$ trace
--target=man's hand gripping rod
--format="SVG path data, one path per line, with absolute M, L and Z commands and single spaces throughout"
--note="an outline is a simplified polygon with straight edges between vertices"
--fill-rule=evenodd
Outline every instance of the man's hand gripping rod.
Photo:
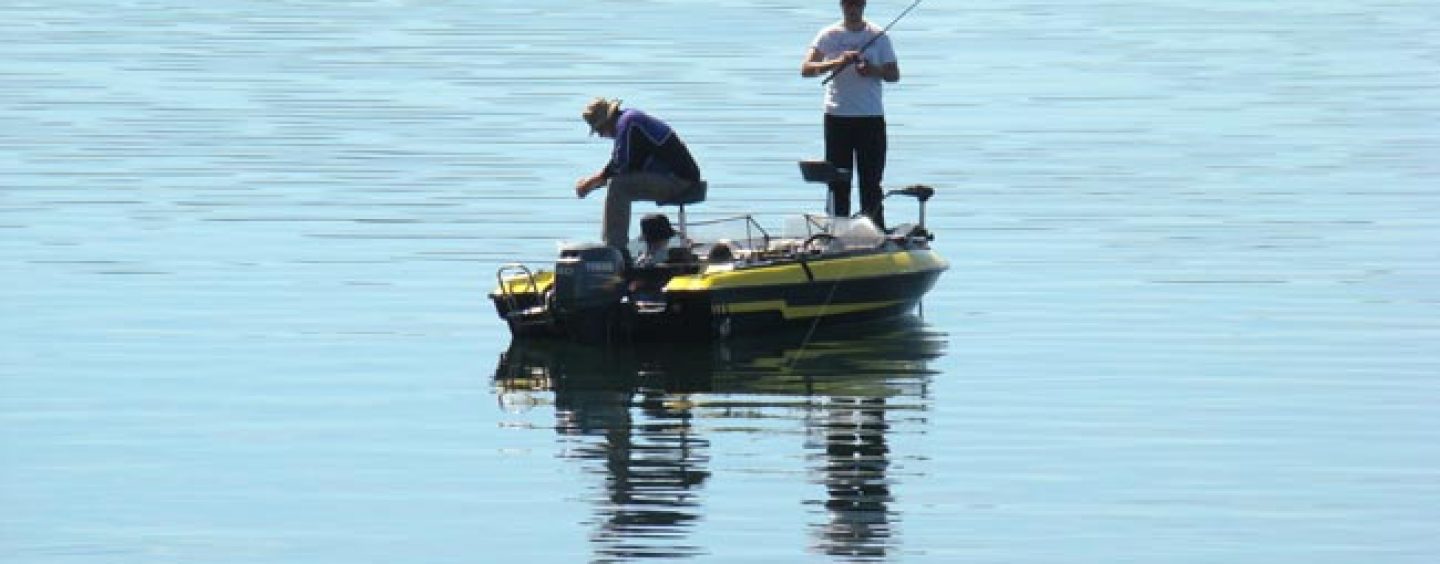
M 881 37 L 885 36 L 892 27 L 901 19 L 922 2 L 922 0 L 916 0 L 893 20 L 886 26 L 882 29 L 880 33 L 873 37 L 859 48 L 857 52 L 862 54 Z M 822 80 L 821 85 L 825 85 L 835 79 L 838 74 L 844 70 L 850 65 L 850 61 L 847 60 L 840 66 L 834 69 L 829 76 Z

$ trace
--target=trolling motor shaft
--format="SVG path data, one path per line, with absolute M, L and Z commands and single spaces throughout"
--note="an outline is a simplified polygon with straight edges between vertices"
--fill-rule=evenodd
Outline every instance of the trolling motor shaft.
M 935 192 L 934 188 L 927 185 L 916 184 L 900 189 L 888 191 L 886 196 L 897 195 L 912 197 L 917 200 L 919 207 L 919 227 L 925 229 L 926 204 Z

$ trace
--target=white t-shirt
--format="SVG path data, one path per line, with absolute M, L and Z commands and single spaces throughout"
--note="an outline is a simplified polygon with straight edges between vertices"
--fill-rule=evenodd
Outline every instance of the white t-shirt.
M 855 71 L 855 65 L 849 65 L 828 84 L 824 100 L 826 114 L 841 116 L 880 116 L 884 115 L 882 80 L 879 76 L 862 77 Z M 851 32 L 845 29 L 843 21 L 820 30 L 810 47 L 818 50 L 826 60 L 836 57 L 845 51 L 858 50 L 873 38 L 881 33 L 881 29 L 867 22 L 865 30 Z M 897 63 L 897 59 L 888 35 L 882 35 L 864 51 L 863 56 L 870 64 L 878 66 L 890 63 Z

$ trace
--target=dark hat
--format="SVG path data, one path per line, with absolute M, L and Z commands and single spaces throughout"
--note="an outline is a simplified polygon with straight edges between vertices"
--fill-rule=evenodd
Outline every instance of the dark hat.
M 649 214 L 643 217 L 640 222 L 642 235 L 642 239 L 648 243 L 653 243 L 666 240 L 676 235 L 676 232 L 665 214 Z

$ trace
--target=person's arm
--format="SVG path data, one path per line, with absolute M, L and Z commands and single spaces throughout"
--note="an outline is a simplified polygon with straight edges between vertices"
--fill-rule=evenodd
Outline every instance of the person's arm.
M 582 198 L 586 197 L 589 193 L 604 186 L 608 179 L 607 172 L 608 168 L 602 168 L 601 170 L 589 176 L 584 177 L 578 180 L 576 184 L 576 193 L 577 197 Z
M 893 62 L 878 66 L 867 64 L 862 64 L 857 67 L 857 72 L 862 76 L 867 77 L 874 76 L 878 77 L 886 82 L 894 83 L 900 81 L 900 75 L 898 63 Z
M 588 176 L 580 178 L 576 184 L 576 193 L 578 198 L 585 198 L 590 192 L 605 187 L 609 179 L 613 176 L 616 165 L 612 155 L 612 160 L 596 172 Z
M 858 52 L 848 51 L 835 58 L 826 60 L 822 52 L 818 49 L 811 47 L 808 52 L 806 58 L 802 63 L 800 71 L 802 77 L 813 77 L 832 72 L 837 69 L 842 67 L 850 61 L 858 57 Z
M 615 140 L 610 159 L 601 169 L 591 175 L 579 179 L 576 184 L 576 193 L 578 197 L 583 198 L 593 191 L 604 187 L 610 178 L 628 169 L 630 162 L 625 158 L 628 153 L 628 135 L 635 129 L 627 122 L 615 132 Z
M 860 76 L 878 78 L 886 82 L 898 82 L 900 78 L 898 62 L 890 37 L 886 35 L 879 35 L 873 40 L 873 44 L 865 51 L 869 56 L 861 60 L 856 70 Z

